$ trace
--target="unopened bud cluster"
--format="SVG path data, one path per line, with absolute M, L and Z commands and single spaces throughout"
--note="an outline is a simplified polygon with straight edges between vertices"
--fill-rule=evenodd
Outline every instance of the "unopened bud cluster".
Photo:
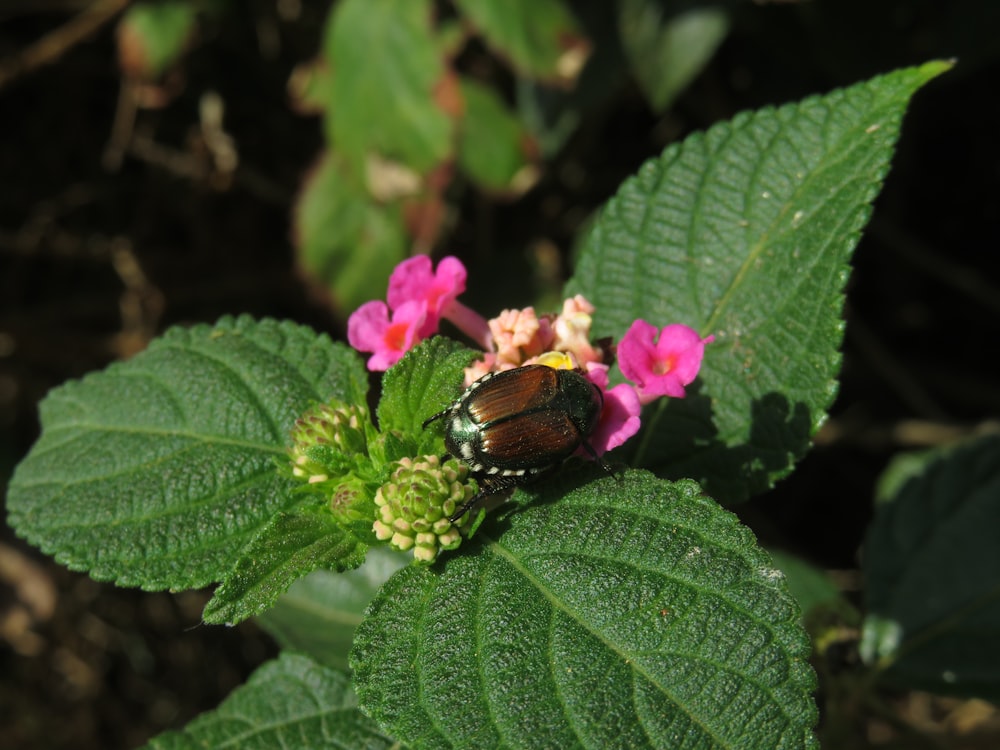
M 378 517 L 373 526 L 377 539 L 390 541 L 390 546 L 402 551 L 412 550 L 416 561 L 428 563 L 435 559 L 440 550 L 450 550 L 458 547 L 462 539 L 460 532 L 471 520 L 472 514 L 466 514 L 456 523 L 448 518 L 473 496 L 473 488 L 465 482 L 469 471 L 465 465 L 453 459 L 442 462 L 437 456 L 425 456 L 418 460 L 404 458 L 399 461 L 389 480 L 378 489 L 375 498 Z
M 311 484 L 327 481 L 332 473 L 337 474 L 357 455 L 367 455 L 367 444 L 366 427 L 370 422 L 367 411 L 364 407 L 339 403 L 329 404 L 318 404 L 298 419 L 291 433 L 293 444 L 289 451 L 293 475 Z

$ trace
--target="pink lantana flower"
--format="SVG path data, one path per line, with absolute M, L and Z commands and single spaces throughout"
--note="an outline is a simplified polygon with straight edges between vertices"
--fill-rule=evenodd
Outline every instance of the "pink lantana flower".
M 458 301 L 457 297 L 466 290 L 467 271 L 461 261 L 452 256 L 447 256 L 440 261 L 435 272 L 429 255 L 418 255 L 401 262 L 390 276 L 387 294 L 387 301 L 390 309 L 395 310 L 407 302 L 418 301 L 426 307 L 426 318 L 419 335 L 421 340 L 437 332 L 441 319 L 449 320 L 464 333 L 482 346 L 486 343 L 488 332 L 485 319 L 480 315 Z
M 486 320 L 479 314 L 457 301 L 457 296 L 465 290 L 466 270 L 459 260 L 450 256 L 441 260 L 435 273 L 430 257 L 422 255 L 405 260 L 397 266 L 390 277 L 386 303 L 376 301 L 363 304 L 348 319 L 348 339 L 352 346 L 360 351 L 375 353 L 367 362 L 368 370 L 383 371 L 399 360 L 405 351 L 436 332 L 442 319 L 448 319 L 460 330 L 486 349 L 489 342 L 489 330 Z
M 637 433 L 641 425 L 640 416 L 642 405 L 634 388 L 630 384 L 622 383 L 604 391 L 604 404 L 599 423 L 590 439 L 592 446 L 599 455 L 623 444 Z
M 586 378 L 597 385 L 603 395 L 603 407 L 598 424 L 588 441 L 598 456 L 623 444 L 638 432 L 641 424 L 640 415 L 642 406 L 635 390 L 631 385 L 623 383 L 608 389 L 608 365 L 596 363 L 589 363 L 584 366 Z
M 634 322 L 618 344 L 617 351 L 619 367 L 627 379 L 636 384 L 636 390 L 641 403 L 646 404 L 662 396 L 681 398 L 685 395 L 684 387 L 694 380 L 700 368 L 706 344 L 714 341 L 714 335 L 703 338 L 690 327 L 680 324 L 667 325 L 660 331 L 653 325 L 641 319 Z
M 502 311 L 499 316 L 488 321 L 494 351 L 499 369 L 507 369 L 519 366 L 531 359 L 537 357 L 550 348 L 553 337 L 549 321 L 545 318 L 539 319 L 533 307 L 528 307 L 521 310 L 513 309 Z
M 465 387 L 471 384 L 480 378 L 491 372 L 509 368 L 503 368 L 498 365 L 496 354 L 488 352 L 480 359 L 475 361 L 468 367 L 464 369 L 465 378 L 463 383 Z
M 541 362 L 556 367 L 563 366 L 543 361 L 550 354 L 567 355 L 570 369 L 585 367 L 590 364 L 607 363 L 614 357 L 601 346 L 594 346 L 589 341 L 593 307 L 584 297 L 578 295 L 564 301 L 562 313 L 537 315 L 533 307 L 504 310 L 495 318 L 488 321 L 490 335 L 484 358 L 466 370 L 466 385 L 471 384 L 480 375 L 493 371 L 499 371 Z
M 590 343 L 590 331 L 595 307 L 581 295 L 577 295 L 564 301 L 561 314 L 555 318 L 553 325 L 555 335 L 552 348 L 561 351 L 571 352 L 581 366 L 587 363 L 602 362 L 602 352 Z
M 420 334 L 426 319 L 426 308 L 420 301 L 412 300 L 402 304 L 390 314 L 388 306 L 380 301 L 371 301 L 358 308 L 348 319 L 348 340 L 351 346 L 359 351 L 373 353 L 366 364 L 370 371 L 385 371 L 394 364 L 421 339 Z

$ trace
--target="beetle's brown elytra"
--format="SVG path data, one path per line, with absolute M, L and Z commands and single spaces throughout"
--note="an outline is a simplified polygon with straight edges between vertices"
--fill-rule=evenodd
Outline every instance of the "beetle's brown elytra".
M 441 418 L 448 418 L 445 434 L 445 444 L 449 453 L 468 464 L 480 487 L 479 492 L 453 515 L 454 522 L 484 497 L 511 488 L 560 463 L 582 446 L 596 459 L 596 453 L 587 441 L 597 425 L 603 406 L 603 396 L 599 388 L 578 371 L 552 368 L 545 365 L 528 365 L 520 368 L 489 373 L 473 383 L 449 407 L 427 419 L 424 427 Z

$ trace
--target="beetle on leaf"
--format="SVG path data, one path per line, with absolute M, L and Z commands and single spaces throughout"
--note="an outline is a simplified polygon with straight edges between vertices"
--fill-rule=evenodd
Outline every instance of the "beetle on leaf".
M 558 464 L 582 447 L 610 473 L 610 468 L 601 460 L 588 440 L 599 422 L 603 405 L 602 391 L 576 370 L 552 368 L 546 365 L 529 365 L 518 368 L 489 373 L 475 381 L 447 408 L 429 417 L 423 424 L 425 428 L 438 419 L 445 419 L 445 444 L 449 453 L 468 464 L 480 490 L 449 518 L 453 523 L 484 498 L 523 483 Z

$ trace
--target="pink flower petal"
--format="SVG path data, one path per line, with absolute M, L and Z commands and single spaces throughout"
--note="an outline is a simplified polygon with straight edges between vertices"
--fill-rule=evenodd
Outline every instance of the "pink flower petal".
M 347 334 L 349 344 L 358 351 L 370 352 L 375 351 L 389 322 L 389 311 L 385 303 L 377 300 L 365 303 L 352 313 L 348 319 Z
M 370 371 L 384 371 L 397 362 L 411 348 L 420 340 L 419 332 L 425 320 L 425 314 L 422 303 L 418 301 L 412 301 L 405 303 L 394 312 L 390 321 L 387 306 L 378 300 L 363 305 L 350 316 L 348 323 L 348 342 L 357 350 L 373 353 L 366 364 Z
M 458 259 L 451 256 L 443 258 L 434 273 L 431 259 L 425 255 L 418 255 L 404 261 L 397 266 L 390 277 L 387 298 L 390 309 L 397 310 L 407 302 L 418 301 L 423 302 L 426 317 L 420 335 L 425 338 L 436 332 L 441 318 L 460 294 L 465 291 L 467 274 L 465 267 Z
M 661 396 L 684 397 L 684 388 L 693 381 L 699 372 L 704 352 L 704 345 L 714 340 L 713 335 L 702 339 L 695 330 L 681 324 L 668 325 L 658 332 L 655 326 L 643 320 L 636 320 L 619 343 L 617 352 L 620 369 L 627 379 L 636 384 L 641 403 L 647 403 Z
M 395 310 L 408 301 L 423 299 L 425 290 L 434 283 L 431 258 L 426 255 L 418 255 L 407 259 L 398 264 L 390 276 L 387 293 L 387 301 L 390 309 Z
M 696 331 L 682 324 L 673 324 L 665 327 L 661 333 L 657 345 L 657 351 L 663 358 L 672 358 L 671 372 L 684 384 L 688 384 L 694 380 L 700 368 L 704 350 L 704 345 L 715 338 L 711 336 L 703 341 Z
M 638 432 L 641 422 L 640 417 L 641 405 L 634 388 L 627 384 L 620 384 L 604 392 L 604 405 L 598 426 L 589 441 L 598 456 L 624 443 Z

